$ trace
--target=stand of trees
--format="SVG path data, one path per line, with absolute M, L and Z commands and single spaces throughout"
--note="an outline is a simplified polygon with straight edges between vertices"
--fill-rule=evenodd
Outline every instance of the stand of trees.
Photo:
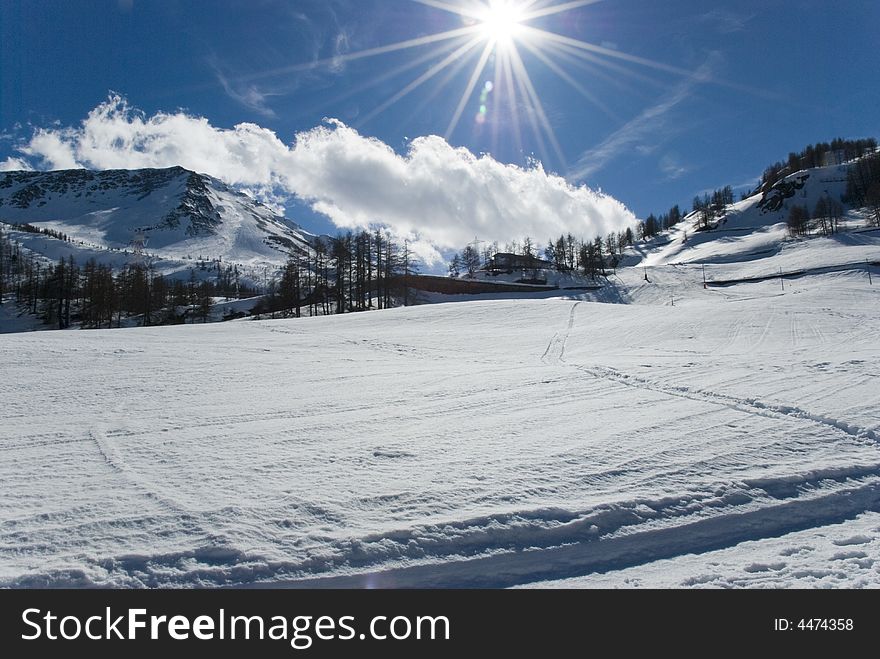
M 734 203 L 734 194 L 731 186 L 728 186 L 714 191 L 711 195 L 707 193 L 702 197 L 695 197 L 693 201 L 692 208 L 693 212 L 697 214 L 697 226 L 699 230 L 707 230 L 711 228 L 712 222 L 722 216 L 725 207 Z
M 644 221 L 640 221 L 636 227 L 636 236 L 641 240 L 649 239 L 679 224 L 683 219 L 683 215 L 679 206 L 675 205 L 667 212 L 657 216 L 652 213 Z
M 839 225 L 843 218 L 844 209 L 842 204 L 828 197 L 824 197 L 819 199 L 812 213 L 808 207 L 796 205 L 791 207 L 787 221 L 788 228 L 792 237 L 799 237 L 806 236 L 815 231 L 826 236 L 833 235 L 839 231 Z
M 848 176 L 846 200 L 854 206 L 868 209 L 871 213 L 872 224 L 880 227 L 880 153 L 874 153 L 861 159 L 851 167 Z
M 37 227 L 27 223 L 15 225 L 15 228 L 28 233 L 43 235 L 67 242 L 72 242 L 68 235 L 52 229 Z
M 208 322 L 214 297 L 253 296 L 256 292 L 239 284 L 235 267 L 219 268 L 216 281 L 198 281 L 192 269 L 188 281 L 163 277 L 149 265 L 137 264 L 128 266 L 116 272 L 108 266 L 91 260 L 81 267 L 70 257 L 51 264 L 20 247 L 0 229 L 0 301 L 4 295 L 13 296 L 15 302 L 32 314 L 40 316 L 48 324 L 63 330 L 75 325 L 88 329 L 119 327 L 133 319 L 141 326 L 179 324 L 189 321 Z
M 591 240 L 578 239 L 569 233 L 554 240 L 550 240 L 544 250 L 545 259 L 551 262 L 559 272 L 580 272 L 594 279 L 607 275 L 606 270 L 617 268 L 624 249 L 635 243 L 636 236 L 631 227 L 623 231 L 610 233 L 604 237 L 597 236 Z
M 636 238 L 631 227 L 619 233 L 611 233 L 604 237 L 598 236 L 590 240 L 579 239 L 569 233 L 547 241 L 546 246 L 542 248 L 528 236 L 521 241 L 513 241 L 505 245 L 504 252 L 526 257 L 542 258 L 553 264 L 556 271 L 563 272 L 581 273 L 594 279 L 605 275 L 608 269 L 616 268 L 619 263 L 623 250 L 634 243 Z M 472 277 L 482 269 L 488 268 L 492 260 L 501 250 L 497 243 L 492 243 L 480 252 L 472 245 L 467 246 L 460 252 L 454 255 L 449 265 L 449 274 L 454 278 L 466 273 Z
M 839 153 L 843 162 L 855 160 L 876 151 L 878 145 L 877 140 L 873 138 L 853 140 L 846 140 L 838 138 L 829 143 L 825 142 L 807 146 L 803 151 L 789 154 L 788 160 L 775 163 L 767 168 L 762 177 L 762 189 L 767 190 L 780 180 L 791 174 L 802 170 L 824 166 L 828 154 Z
M 207 322 L 214 297 L 255 297 L 259 292 L 241 284 L 237 266 L 226 266 L 219 262 L 199 268 L 201 278 L 209 277 L 209 281 L 198 281 L 195 268 L 190 270 L 189 280 L 168 279 L 156 273 L 150 265 L 130 265 L 118 272 L 93 260 L 80 268 L 71 258 L 51 264 L 13 241 L 0 229 L 0 304 L 4 293 L 11 296 L 31 313 L 42 316 L 47 323 L 63 329 L 78 324 L 84 328 L 119 327 L 128 319 L 135 318 L 140 325 L 174 324 L 197 320 Z M 278 276 L 267 282 L 263 298 L 254 309 L 254 313 L 301 317 L 356 312 L 411 304 L 414 300 L 407 282 L 409 277 L 418 274 L 418 265 L 408 242 L 398 243 L 382 230 L 345 233 L 331 239 L 317 239 L 311 251 L 294 253 Z
M 829 236 L 838 233 L 840 223 L 843 219 L 844 213 L 843 205 L 839 202 L 827 196 L 817 201 L 813 214 L 814 228 L 824 235 Z
M 254 313 L 297 317 L 338 314 L 390 308 L 400 303 L 407 305 L 412 303 L 411 291 L 406 284 L 409 276 L 417 274 L 418 269 L 408 242 L 401 245 L 381 230 L 374 231 L 347 232 L 328 240 L 316 239 L 311 253 L 292 255 L 276 283 L 271 283 L 263 301 L 254 309 Z

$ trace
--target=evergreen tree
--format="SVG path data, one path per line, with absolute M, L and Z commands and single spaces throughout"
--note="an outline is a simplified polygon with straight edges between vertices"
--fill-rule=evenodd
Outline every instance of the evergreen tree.
M 450 263 L 448 268 L 449 272 L 449 276 L 453 278 L 457 278 L 460 276 L 461 266 L 461 257 L 457 252 Z

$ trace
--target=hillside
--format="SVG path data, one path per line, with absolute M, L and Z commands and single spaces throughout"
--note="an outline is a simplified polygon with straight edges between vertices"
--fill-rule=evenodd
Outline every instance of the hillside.
M 216 261 L 239 265 L 256 279 L 264 266 L 276 267 L 285 263 L 290 253 L 306 251 L 312 237 L 294 223 L 248 196 L 211 177 L 177 167 L 159 170 L 20 172 L 0 173 L 0 221 L 16 224 L 25 223 L 66 235 L 71 240 L 65 243 L 35 234 L 17 232 L 14 238 L 26 247 L 53 260 L 71 255 L 81 263 L 91 258 L 117 267 L 129 262 L 134 243 L 143 242 L 163 274 L 186 271 L 195 260 Z
M 877 289 L 862 271 L 793 279 L 783 295 L 774 281 L 749 284 L 702 292 L 676 304 L 596 305 L 578 296 L 415 307 L 384 312 L 286 321 L 72 333 L 50 332 L 1 337 L 4 377 L 0 383 L 0 479 L 0 586 L 255 586 L 264 584 L 362 586 L 511 586 L 604 573 L 601 584 L 638 585 L 634 574 L 664 575 L 676 585 L 719 583 L 824 586 L 880 585 L 874 560 L 866 554 L 880 520 L 880 409 Z M 687 558 L 717 551 L 733 552 L 737 561 Z M 675 560 L 674 571 L 663 571 L 663 560 Z
M 866 257 L 876 260 L 880 255 L 876 239 L 880 234 L 867 226 L 867 215 L 844 207 L 845 212 L 840 233 L 827 237 L 791 238 L 787 222 L 791 207 L 795 205 L 807 207 L 811 213 L 821 199 L 829 199 L 839 202 L 846 192 L 848 172 L 851 164 L 803 170 L 787 176 L 767 190 L 724 208 L 720 218 L 713 223 L 710 230 L 699 231 L 697 213 L 689 214 L 682 223 L 657 237 L 630 250 L 623 264 L 638 267 L 696 264 L 723 271 L 728 275 L 736 269 L 743 277 L 760 276 L 754 273 L 772 274 L 781 267 L 786 271 L 865 262 Z

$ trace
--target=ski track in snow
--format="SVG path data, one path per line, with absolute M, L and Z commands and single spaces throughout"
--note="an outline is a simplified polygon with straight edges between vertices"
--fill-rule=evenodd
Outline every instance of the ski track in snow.
M 601 380 L 612 381 L 631 387 L 650 390 L 672 396 L 676 396 L 693 400 L 721 405 L 740 411 L 764 416 L 797 419 L 822 425 L 833 431 L 838 431 L 855 438 L 866 439 L 876 442 L 880 440 L 873 430 L 856 426 L 844 421 L 811 413 L 794 406 L 769 404 L 755 399 L 742 399 L 719 393 L 692 388 L 668 385 L 623 373 L 612 368 L 600 366 L 576 366 L 577 369 Z
M 774 546 L 774 556 L 735 565 L 737 586 L 785 573 L 789 586 L 818 578 L 816 566 L 785 572 L 787 539 L 854 524 L 860 532 L 842 533 L 834 555 L 859 567 L 859 584 L 880 584 L 880 573 L 867 558 L 844 553 L 861 538 L 874 547 L 860 520 L 880 510 L 880 469 L 876 329 L 876 295 L 851 278 L 836 276 L 805 283 L 779 298 L 770 285 L 757 284 L 669 308 L 644 305 L 626 307 L 565 300 L 499 301 L 415 308 L 336 318 L 89 333 L 51 333 L 3 338 L 0 355 L 11 376 L 0 387 L 4 402 L 0 435 L 0 585 L 11 586 L 459 587 L 514 586 L 543 581 L 636 579 L 632 571 L 670 562 L 690 565 L 681 557 Z M 681 575 L 681 583 L 721 584 L 724 576 L 700 582 L 702 565 Z
M 575 323 L 575 317 L 578 307 L 583 303 L 577 302 L 572 307 L 565 330 L 560 333 L 556 333 L 550 341 L 541 359 L 546 364 L 557 364 L 564 363 L 565 351 L 567 342 Z

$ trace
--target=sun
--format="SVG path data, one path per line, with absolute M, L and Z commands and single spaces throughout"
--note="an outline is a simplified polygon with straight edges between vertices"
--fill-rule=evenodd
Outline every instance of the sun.
M 485 10 L 481 11 L 478 18 L 480 32 L 488 39 L 499 44 L 511 44 L 516 36 L 520 35 L 524 29 L 524 20 L 526 16 L 524 9 L 520 4 L 512 0 L 491 0 Z
M 628 70 L 624 65 L 637 65 L 691 79 L 695 72 L 646 59 L 615 48 L 580 40 L 566 33 L 546 30 L 545 20 L 584 9 L 603 0 L 409 0 L 413 3 L 458 16 L 459 20 L 444 31 L 427 33 L 405 40 L 267 72 L 263 76 L 308 71 L 325 66 L 337 67 L 343 63 L 415 49 L 425 49 L 424 53 L 346 92 L 342 99 L 397 77 L 412 69 L 425 67 L 421 73 L 371 110 L 359 116 L 358 126 L 369 122 L 429 82 L 435 81 L 434 90 L 423 100 L 416 113 L 422 112 L 453 80 L 463 79 L 462 71 L 473 66 L 443 137 L 450 142 L 470 107 L 474 107 L 474 131 L 491 131 L 492 151 L 500 144 L 502 129 L 508 130 L 517 153 L 525 153 L 522 126 L 528 122 L 542 162 L 554 160 L 567 170 L 565 154 L 558 140 L 530 71 L 551 72 L 617 123 L 621 120 L 604 101 L 568 67 L 573 66 L 615 81 L 622 75 L 630 75 L 644 81 L 646 76 Z M 600 71 L 599 67 L 610 68 L 612 73 Z

